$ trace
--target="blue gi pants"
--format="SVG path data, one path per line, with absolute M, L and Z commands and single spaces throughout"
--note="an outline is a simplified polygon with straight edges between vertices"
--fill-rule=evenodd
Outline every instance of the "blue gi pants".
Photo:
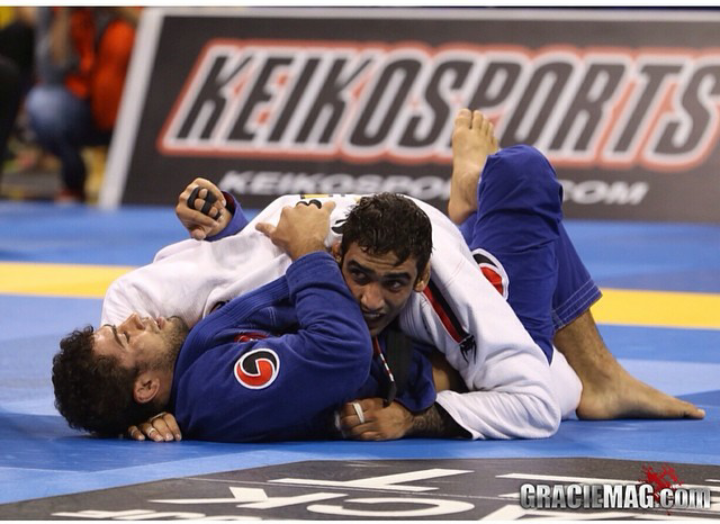
M 576 318 L 600 298 L 601 294 L 579 257 L 562 224 L 562 188 L 550 163 L 538 150 L 524 144 L 503 149 L 488 157 L 477 188 L 478 209 L 459 227 L 471 251 L 479 253 L 488 252 L 497 259 L 507 275 L 507 300 L 529 333 L 551 361 L 552 357 L 552 342 L 555 332 Z

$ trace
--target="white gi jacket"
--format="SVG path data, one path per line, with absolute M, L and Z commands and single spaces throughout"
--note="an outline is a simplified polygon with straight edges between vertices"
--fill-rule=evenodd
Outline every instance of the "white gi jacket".
M 474 338 L 475 349 L 463 354 L 425 293 L 413 293 L 400 317 L 400 325 L 408 335 L 437 347 L 460 374 L 471 392 L 462 394 L 450 391 L 439 392 L 437 401 L 474 439 L 539 438 L 550 436 L 557 430 L 562 415 L 570 415 L 578 405 L 581 389 L 580 382 L 557 350 L 551 367 L 540 348 L 535 344 L 505 300 L 482 275 L 456 226 L 438 210 L 418 200 L 414 200 L 430 217 L 433 227 L 432 279 L 466 332 Z M 144 316 L 180 316 L 191 326 L 210 312 L 217 303 L 227 301 L 283 275 L 291 260 L 254 226 L 259 222 L 277 223 L 283 206 L 293 206 L 300 200 L 298 196 L 285 196 L 276 200 L 261 212 L 238 234 L 212 242 L 188 239 L 166 247 L 158 252 L 153 262 L 118 278 L 108 289 L 103 303 L 101 323 L 119 324 L 134 312 Z M 357 200 L 357 196 L 332 196 L 337 205 L 331 217 L 331 225 L 345 217 L 349 209 Z M 329 246 L 340 238 L 331 230 L 325 243 Z

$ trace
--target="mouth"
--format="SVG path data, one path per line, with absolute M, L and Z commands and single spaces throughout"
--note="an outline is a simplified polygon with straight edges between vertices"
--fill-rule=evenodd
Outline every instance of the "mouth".
M 363 312 L 363 317 L 366 323 L 370 326 L 375 325 L 381 322 L 385 315 L 381 313 L 369 313 Z

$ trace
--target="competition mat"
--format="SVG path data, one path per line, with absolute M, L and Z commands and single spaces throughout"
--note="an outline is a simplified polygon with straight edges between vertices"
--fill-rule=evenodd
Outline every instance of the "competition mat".
M 550 518 L 593 519 L 663 519 L 720 518 L 720 246 L 720 225 L 570 221 L 567 229 L 606 297 L 592 310 L 609 347 L 632 374 L 656 387 L 697 404 L 708 412 L 703 421 L 565 421 L 554 438 L 534 441 L 468 441 L 414 439 L 380 443 L 340 442 L 294 442 L 271 444 L 222 444 L 186 441 L 167 444 L 91 438 L 68 428 L 54 408 L 49 369 L 60 338 L 76 327 L 98 322 L 102 292 L 112 279 L 133 267 L 149 262 L 160 247 L 185 237 L 170 207 L 126 207 L 110 212 L 88 207 L 60 207 L 49 204 L 0 202 L 0 473 L 0 519 L 138 520 L 223 518 L 252 519 L 450 519 L 454 520 Z M 519 498 L 522 485 L 623 485 L 652 480 L 710 493 L 708 507 L 684 509 L 524 509 Z

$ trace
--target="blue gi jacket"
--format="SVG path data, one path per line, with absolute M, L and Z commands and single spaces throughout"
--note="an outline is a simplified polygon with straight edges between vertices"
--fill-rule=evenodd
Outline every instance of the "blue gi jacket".
M 290 266 L 285 276 L 232 301 L 203 319 L 193 328 L 181 349 L 175 369 L 171 394 L 172 409 L 185 435 L 192 439 L 233 442 L 298 439 L 327 433 L 327 423 L 333 411 L 342 403 L 352 400 L 369 375 L 372 352 L 368 330 L 357 304 L 345 285 L 337 264 L 329 254 L 318 252 L 303 256 Z
M 370 343 L 367 327 L 343 280 L 336 262 L 326 254 L 314 253 L 301 258 L 290 266 L 286 276 L 232 301 L 202 320 L 194 327 L 182 348 L 176 365 L 171 396 L 172 409 L 184 434 L 191 439 L 234 442 L 328 437 L 333 413 L 345 402 L 359 398 L 383 397 L 387 390 L 388 376 L 380 360 L 365 349 Z M 395 399 L 413 413 L 431 407 L 436 397 L 428 354 L 431 348 L 415 343 L 404 383 Z M 223 232 L 207 240 L 212 241 L 237 233 L 249 223 L 240 205 L 229 193 L 224 193 L 233 218 Z M 306 289 L 306 300 L 300 303 L 295 285 Z M 378 337 L 379 348 L 386 353 L 385 333 Z M 313 333 L 318 329 L 326 334 L 316 338 Z

